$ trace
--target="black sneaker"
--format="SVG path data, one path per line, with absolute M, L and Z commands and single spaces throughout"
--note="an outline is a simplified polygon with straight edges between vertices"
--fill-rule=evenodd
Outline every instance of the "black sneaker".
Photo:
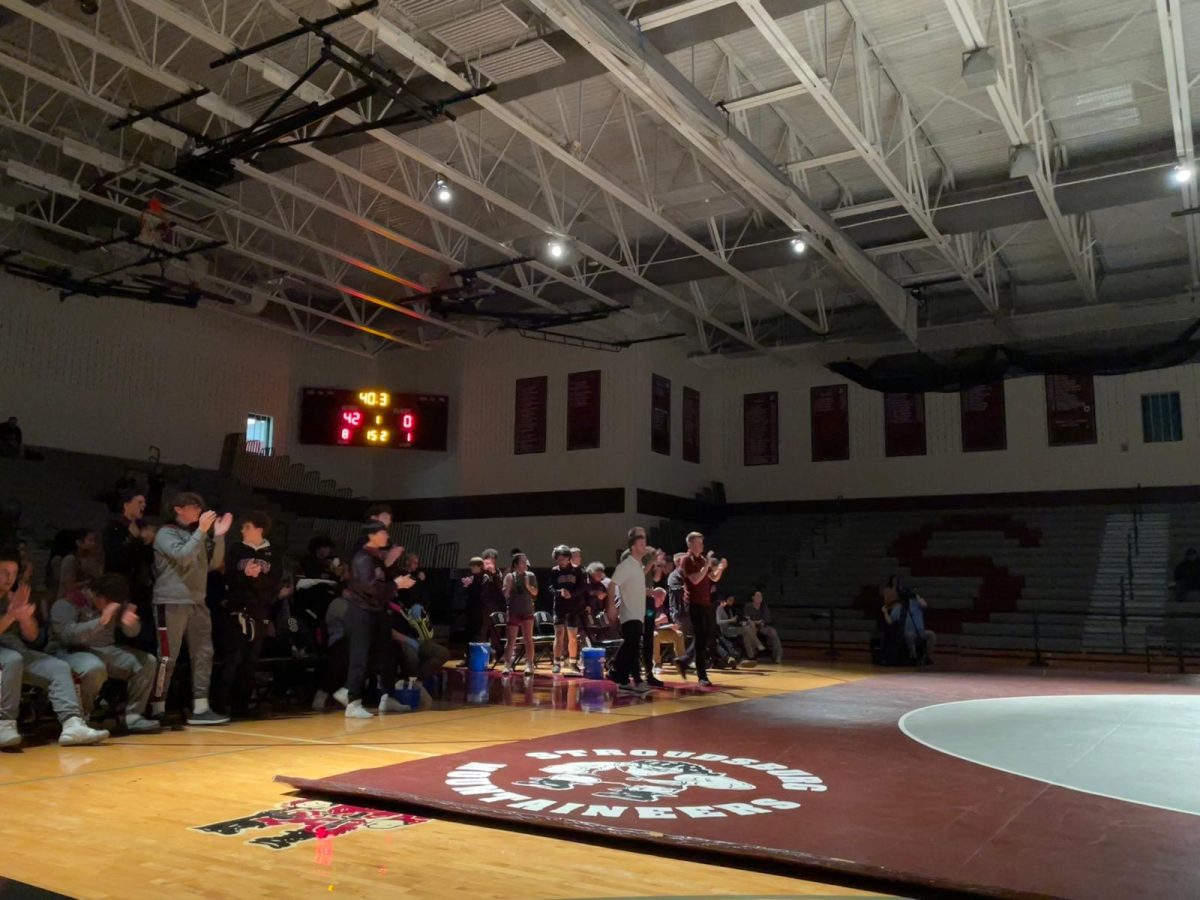
M 217 725 L 229 724 L 230 720 L 229 716 L 222 715 L 211 709 L 199 713 L 195 713 L 189 714 L 186 720 L 188 725 L 196 726 Z
M 655 688 L 665 687 L 665 683 L 658 678 L 652 675 L 647 678 L 645 683 Z
M 676 661 L 675 665 L 681 678 L 682 679 L 686 680 L 687 676 L 687 665 Z

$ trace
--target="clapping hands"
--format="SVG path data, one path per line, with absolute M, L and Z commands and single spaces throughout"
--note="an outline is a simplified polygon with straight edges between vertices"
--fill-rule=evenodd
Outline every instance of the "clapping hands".
M 36 611 L 35 607 L 30 603 L 31 589 L 28 583 L 23 583 L 9 594 L 9 600 L 8 613 L 18 622 L 28 622 L 32 620 Z

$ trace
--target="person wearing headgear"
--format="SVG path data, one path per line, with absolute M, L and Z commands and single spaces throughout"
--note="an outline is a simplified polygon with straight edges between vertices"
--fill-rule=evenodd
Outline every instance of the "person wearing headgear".
M 411 588 L 415 582 L 407 575 L 389 576 L 386 552 L 389 540 L 387 525 L 377 520 L 371 520 L 364 525 L 365 543 L 355 554 L 351 564 L 344 623 L 348 650 L 348 672 L 345 686 L 334 693 L 335 699 L 346 707 L 346 718 L 369 718 L 374 715 L 363 706 L 364 687 L 369 670 L 375 675 L 383 690 L 379 706 L 379 712 L 404 711 L 405 707 L 390 695 L 396 678 L 396 652 L 388 609 L 398 590 Z
M 552 674 L 559 674 L 565 664 L 571 674 L 581 674 L 579 663 L 579 631 L 585 614 L 587 578 L 581 567 L 571 562 L 572 549 L 566 545 L 559 545 L 552 550 L 555 562 L 550 574 L 550 588 L 553 600 L 555 636 Z
M 536 575 L 528 569 L 528 560 L 525 554 L 518 552 L 513 556 L 511 571 L 504 577 L 503 590 L 507 601 L 506 660 L 504 674 L 513 674 L 517 632 L 522 632 L 525 651 L 525 672 L 527 676 L 533 675 L 535 667 L 533 631 L 535 616 L 535 601 L 539 591 Z

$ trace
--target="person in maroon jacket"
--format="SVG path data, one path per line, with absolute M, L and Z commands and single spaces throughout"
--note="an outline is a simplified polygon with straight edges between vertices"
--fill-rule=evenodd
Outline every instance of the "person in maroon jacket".
M 349 659 L 346 685 L 334 694 L 335 698 L 346 706 L 346 718 L 369 718 L 374 715 L 362 706 L 363 691 L 369 668 L 379 681 L 383 691 L 379 707 L 380 712 L 407 710 L 390 695 L 396 676 L 396 646 L 392 638 L 389 605 L 395 599 L 398 590 L 411 588 L 416 582 L 407 575 L 389 576 L 386 551 L 389 541 L 388 528 L 380 521 L 372 520 L 365 525 L 366 542 L 353 556 L 347 593 L 348 603 L 345 616 L 345 627 Z
M 225 561 L 227 589 L 218 625 L 223 658 L 213 697 L 214 708 L 228 715 L 246 715 L 256 675 L 256 668 L 271 617 L 273 606 L 279 595 L 282 583 L 282 565 L 278 553 L 264 536 L 271 526 L 271 519 L 265 513 L 255 512 L 247 515 L 241 526 L 242 541 L 227 550 Z

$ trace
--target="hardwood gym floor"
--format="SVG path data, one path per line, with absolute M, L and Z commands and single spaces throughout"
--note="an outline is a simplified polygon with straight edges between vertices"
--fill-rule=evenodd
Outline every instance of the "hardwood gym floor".
M 343 772 L 619 722 L 827 686 L 868 676 L 870 669 L 783 666 L 769 672 L 718 673 L 724 691 L 622 706 L 591 714 L 525 696 L 511 705 L 464 706 L 350 722 L 336 712 L 236 723 L 226 728 L 195 728 L 148 737 L 114 739 L 94 748 L 60 748 L 55 744 L 28 747 L 22 752 L 0 754 L 0 860 L 0 876 L 76 897 L 253 897 L 358 896 L 567 898 L 720 895 L 761 896 L 797 895 L 833 897 L 882 895 L 775 875 L 437 818 L 398 828 L 394 819 L 278 850 L 249 840 L 288 828 L 287 824 L 229 836 L 197 831 L 195 827 L 251 816 L 296 800 L 290 788 L 273 780 L 279 772 L 314 778 Z

